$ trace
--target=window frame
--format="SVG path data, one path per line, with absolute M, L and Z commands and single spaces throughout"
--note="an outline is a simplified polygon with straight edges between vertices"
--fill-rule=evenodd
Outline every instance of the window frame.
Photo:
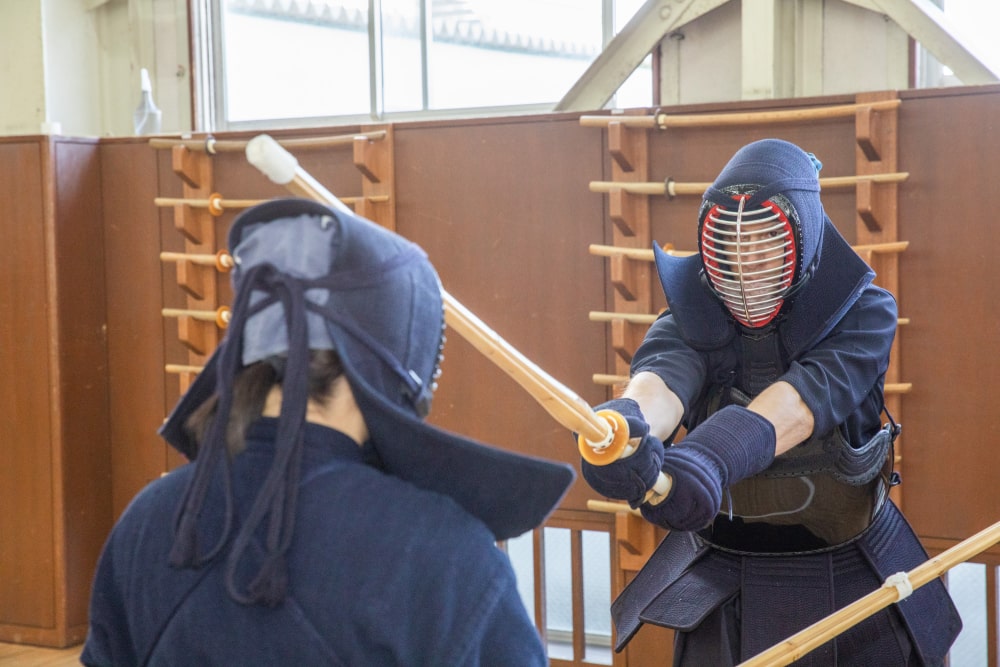
M 382 48 L 381 17 L 382 0 L 368 0 L 369 91 L 369 112 L 364 114 L 315 116 L 228 121 L 225 74 L 226 54 L 224 48 L 222 14 L 224 0 L 191 0 L 191 28 L 194 92 L 192 103 L 195 132 L 250 131 L 275 128 L 294 129 L 333 125 L 354 125 L 415 120 L 438 120 L 550 113 L 558 99 L 545 103 L 437 109 L 429 109 L 428 69 L 429 63 L 430 0 L 419 0 L 421 43 L 421 109 L 402 112 L 385 112 L 384 105 L 381 52 Z M 601 0 L 602 30 L 602 49 L 616 34 L 615 17 L 615 0 Z M 613 107 L 615 98 L 606 106 Z

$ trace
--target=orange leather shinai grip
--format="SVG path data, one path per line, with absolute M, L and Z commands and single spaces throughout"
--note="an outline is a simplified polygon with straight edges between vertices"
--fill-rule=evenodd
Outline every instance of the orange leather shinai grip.
M 612 442 L 606 447 L 597 450 L 582 435 L 578 435 L 578 448 L 583 459 L 594 465 L 607 465 L 619 459 L 628 444 L 629 438 L 629 429 L 625 418 L 617 412 L 610 410 L 599 410 L 595 414 L 607 421 L 612 431 Z

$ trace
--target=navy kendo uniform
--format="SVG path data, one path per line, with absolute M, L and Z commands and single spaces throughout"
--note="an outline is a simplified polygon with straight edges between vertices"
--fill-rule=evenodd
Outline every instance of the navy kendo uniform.
M 573 481 L 572 467 L 493 449 L 425 423 L 439 367 L 444 325 L 440 283 L 421 248 L 357 216 L 304 200 L 276 200 L 247 210 L 233 222 L 228 244 L 235 261 L 233 317 L 223 342 L 160 431 L 166 440 L 194 461 L 149 484 L 130 504 L 107 541 L 93 584 L 89 633 L 81 661 L 88 665 L 547 665 L 545 650 L 517 592 L 513 569 L 496 543 L 539 526 Z M 305 421 L 309 350 L 335 349 L 370 434 L 362 447 L 342 432 Z M 229 460 L 224 439 L 234 377 L 242 366 L 261 360 L 277 365 L 283 379 L 281 416 L 257 420 L 248 430 L 245 450 Z M 186 430 L 184 422 L 215 392 L 219 411 L 200 446 Z
M 636 490 L 614 471 L 583 463 L 584 475 L 598 492 L 632 501 L 649 521 L 672 529 L 645 566 L 612 606 L 620 651 L 644 622 L 676 629 L 675 665 L 728 665 L 740 663 L 879 587 L 889 575 L 914 568 L 928 557 L 887 491 L 897 481 L 892 469 L 892 443 L 899 429 L 892 421 L 882 427 L 884 377 L 897 322 L 894 296 L 873 284 L 874 274 L 833 227 L 820 202 L 817 159 L 785 141 L 765 140 L 749 144 L 736 153 L 706 193 L 699 217 L 699 254 L 674 258 L 656 248 L 656 264 L 669 308 L 650 328 L 632 363 L 631 374 L 647 371 L 659 376 L 683 403 L 686 437 L 679 443 L 659 450 L 634 402 L 618 398 L 605 405 L 629 416 L 630 436 L 650 439 L 652 455 L 616 461 L 647 481 Z M 796 665 L 941 665 L 962 624 L 941 580 L 935 580 L 800 659 Z M 814 417 L 813 437 L 774 459 L 774 427 L 743 406 L 777 380 L 795 388 Z M 754 275 L 753 232 L 789 260 L 769 288 L 764 270 Z M 661 467 L 674 478 L 674 487 L 662 504 L 643 503 L 643 494 Z

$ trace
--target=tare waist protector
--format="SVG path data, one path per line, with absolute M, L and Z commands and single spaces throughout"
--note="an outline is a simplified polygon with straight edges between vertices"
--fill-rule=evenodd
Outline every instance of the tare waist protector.
M 841 544 L 855 537 L 868 527 L 887 497 L 892 477 L 892 445 L 895 430 L 888 424 L 860 448 L 851 448 L 838 428 L 823 438 L 814 437 L 777 457 L 770 467 L 756 476 L 741 481 L 728 488 L 721 512 L 713 526 L 700 535 L 708 541 L 720 547 L 749 552 L 784 552 L 805 551 Z M 770 533 L 781 539 L 779 545 L 766 538 Z M 794 532 L 778 527 L 794 527 Z

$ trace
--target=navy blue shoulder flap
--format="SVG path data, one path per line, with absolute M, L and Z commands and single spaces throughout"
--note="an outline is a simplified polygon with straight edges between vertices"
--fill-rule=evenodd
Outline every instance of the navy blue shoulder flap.
M 654 255 L 658 274 L 670 310 L 686 343 L 696 350 L 709 350 L 721 347 L 730 341 L 735 333 L 735 322 L 722 305 L 703 282 L 701 273 L 702 265 L 700 256 L 696 254 L 685 257 L 670 256 L 654 243 Z
M 820 261 L 815 273 L 809 282 L 795 298 L 785 322 L 779 329 L 788 358 L 795 358 L 828 334 L 844 316 L 874 279 L 875 273 L 856 253 L 827 218 L 820 253 Z

